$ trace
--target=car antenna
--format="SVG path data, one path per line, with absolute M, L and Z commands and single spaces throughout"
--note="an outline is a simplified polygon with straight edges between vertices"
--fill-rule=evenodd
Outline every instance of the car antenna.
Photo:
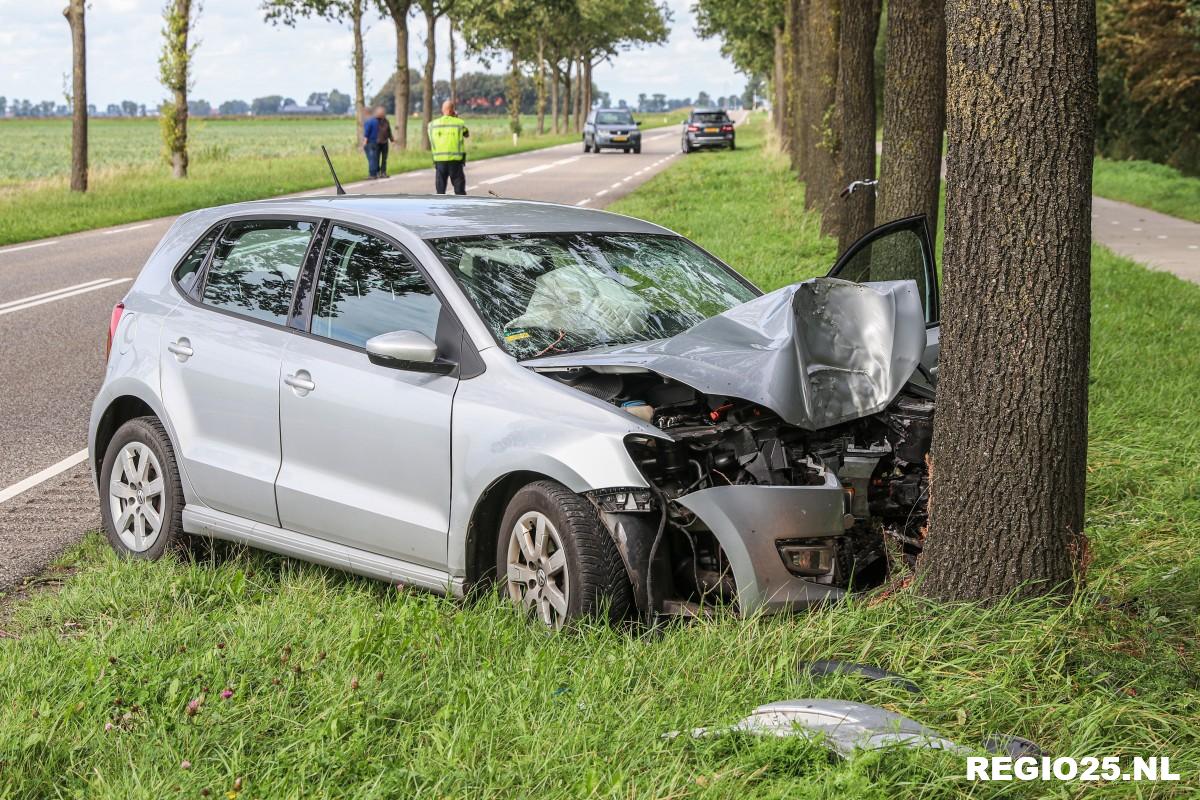
M 325 146 L 321 145 L 322 152 L 330 170 L 336 190 L 336 195 L 345 195 L 346 193 L 339 180 L 329 155 Z
M 502 199 L 500 195 L 488 188 L 487 193 L 492 196 L 499 199 Z

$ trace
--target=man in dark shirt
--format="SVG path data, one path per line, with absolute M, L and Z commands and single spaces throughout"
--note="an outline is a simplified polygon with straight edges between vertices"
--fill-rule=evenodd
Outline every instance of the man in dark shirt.
M 387 178 L 387 160 L 389 145 L 394 139 L 386 114 L 384 106 L 377 106 L 372 117 L 365 122 L 362 142 L 367 159 L 370 178 Z

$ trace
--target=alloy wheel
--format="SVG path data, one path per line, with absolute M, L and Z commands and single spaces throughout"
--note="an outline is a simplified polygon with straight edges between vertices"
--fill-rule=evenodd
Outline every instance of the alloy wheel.
M 514 603 L 537 616 L 546 626 L 557 629 L 561 628 L 567 615 L 570 586 L 566 555 L 560 534 L 550 520 L 541 512 L 531 511 L 521 516 L 514 526 L 509 540 L 507 558 L 507 591 Z
M 125 445 L 117 455 L 112 468 L 108 491 L 113 527 L 124 545 L 133 552 L 143 552 L 152 547 L 162 530 L 165 499 L 165 489 L 162 468 L 152 450 L 145 443 L 134 441 Z

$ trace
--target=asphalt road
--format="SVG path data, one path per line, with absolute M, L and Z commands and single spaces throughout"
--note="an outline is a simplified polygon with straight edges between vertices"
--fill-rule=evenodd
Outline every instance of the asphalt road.
M 104 372 L 104 345 L 110 313 L 174 218 L 166 218 L 0 248 L 0 426 L 0 590 L 37 571 L 99 521 L 96 498 L 83 457 L 90 405 Z M 467 164 L 468 193 L 543 200 L 599 208 L 629 192 L 671 163 L 679 151 L 679 128 L 673 127 L 645 131 L 641 155 L 610 151 L 586 155 L 577 143 Z M 353 193 L 433 193 L 433 168 L 345 187 Z

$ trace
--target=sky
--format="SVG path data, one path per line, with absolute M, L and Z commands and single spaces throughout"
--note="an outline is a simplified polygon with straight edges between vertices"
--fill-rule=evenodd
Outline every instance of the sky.
M 264 22 L 256 0 L 204 0 L 196 31 L 199 43 L 194 62 L 195 82 L 191 97 L 212 103 L 277 94 L 303 102 L 311 92 L 337 89 L 351 95 L 353 83 L 351 64 L 352 37 L 348 27 L 320 20 L 301 21 L 295 28 L 275 27 Z M 691 0 L 667 0 L 673 15 L 670 40 L 664 45 L 625 52 L 593 71 L 599 90 L 609 92 L 613 102 L 624 99 L 634 104 L 639 93 L 693 98 L 703 89 L 713 98 L 741 92 L 746 81 L 719 52 L 719 42 L 702 40 L 695 34 Z M 128 99 L 154 107 L 166 94 L 157 81 L 164 0 L 91 0 L 87 18 L 89 103 L 101 108 Z M 70 29 L 61 13 L 65 0 L 0 0 L 0 96 L 61 103 L 71 67 Z M 392 24 L 374 16 L 365 35 L 368 93 L 373 95 L 389 76 L 395 56 Z M 419 70 L 424 58 L 424 21 L 415 17 L 410 22 L 410 64 Z M 437 78 L 448 78 L 447 25 L 439 25 Z M 479 62 L 463 58 L 459 45 L 460 72 L 487 69 Z

